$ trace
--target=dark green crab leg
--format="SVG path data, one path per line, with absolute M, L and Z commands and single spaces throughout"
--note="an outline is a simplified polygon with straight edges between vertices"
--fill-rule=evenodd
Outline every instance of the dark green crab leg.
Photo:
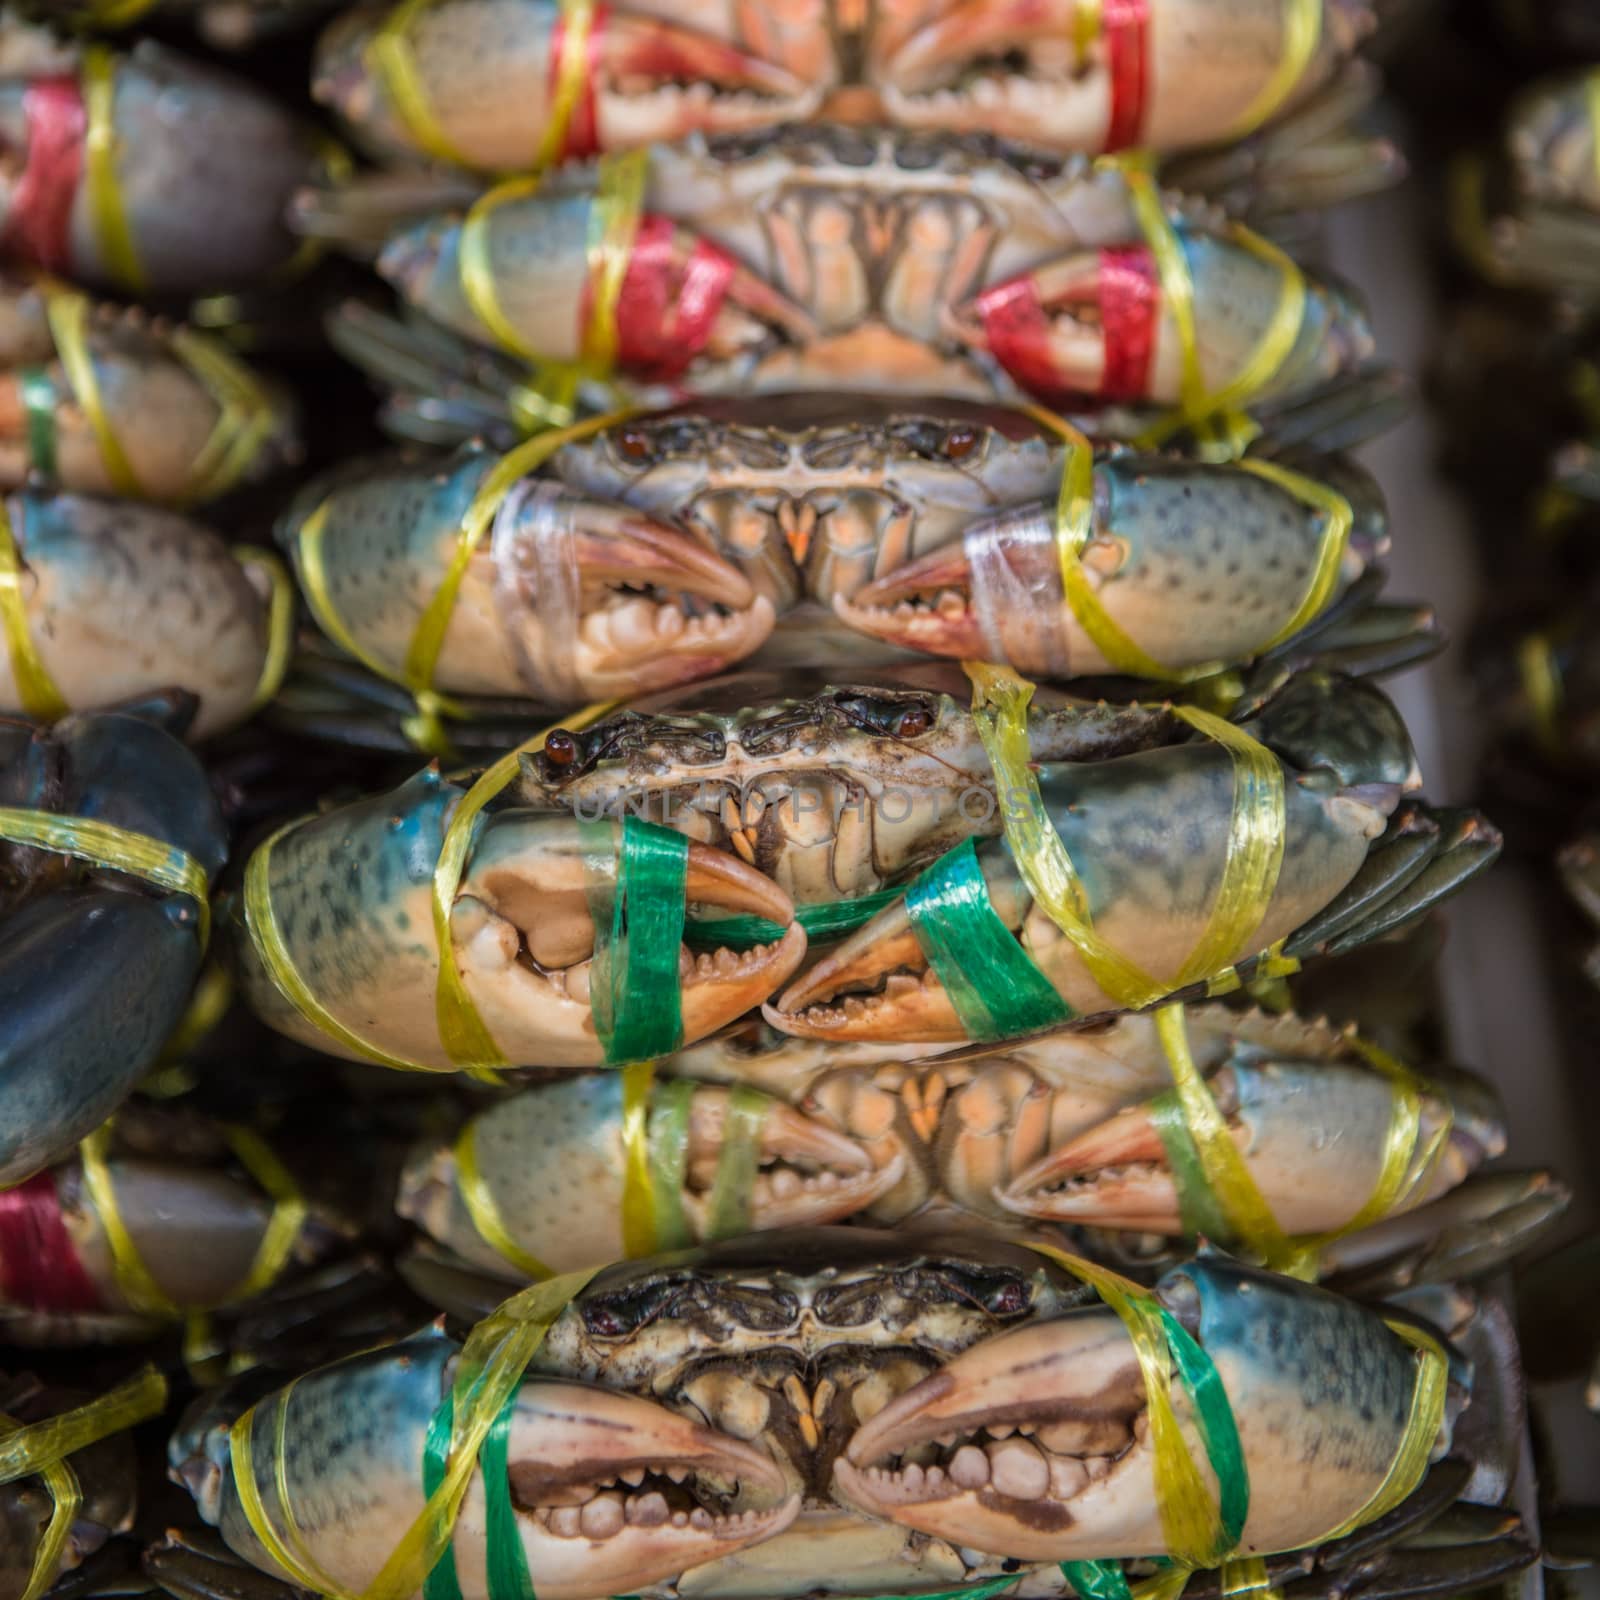
M 165 1592 L 182 1600 L 290 1600 L 310 1593 L 261 1572 L 238 1560 L 215 1532 L 206 1528 L 171 1528 L 144 1552 L 141 1563 L 145 1574 Z
M 1255 448 L 1255 454 L 1272 456 L 1289 447 L 1312 449 L 1325 453 L 1342 452 L 1381 434 L 1405 418 L 1412 408 L 1412 388 L 1406 377 L 1395 368 L 1375 363 L 1350 377 L 1338 381 L 1293 402 L 1280 406 L 1264 406 L 1254 413 L 1267 435 Z

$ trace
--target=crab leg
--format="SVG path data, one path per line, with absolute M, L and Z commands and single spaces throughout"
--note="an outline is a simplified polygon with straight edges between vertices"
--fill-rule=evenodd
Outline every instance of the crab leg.
M 792 1520 L 800 1504 L 767 1454 L 643 1399 L 583 1384 L 524 1378 L 512 1413 L 507 1446 L 507 1471 L 516 1529 L 536 1592 L 556 1600 L 600 1600 L 614 1593 L 629 1593 L 773 1535 Z M 286 1406 L 281 1462 L 274 1432 L 258 1417 L 252 1433 L 254 1471 L 270 1506 L 276 1506 L 275 1477 L 283 1473 L 303 1550 L 324 1574 L 355 1592 L 366 1586 L 423 1507 L 422 1447 L 430 1418 L 447 1392 L 457 1345 L 441 1337 L 422 1337 L 322 1368 L 261 1407 Z M 205 1520 L 218 1527 L 228 1544 L 262 1570 L 286 1576 L 254 1534 L 240 1506 L 227 1428 L 193 1412 L 174 1436 L 169 1451 L 172 1475 L 190 1489 Z M 488 1593 L 485 1484 L 481 1465 L 469 1485 L 451 1541 L 464 1600 L 480 1600 Z
M 273 843 L 266 876 L 274 917 L 295 968 L 324 1008 L 371 1046 L 430 1068 L 451 1071 L 453 1063 L 439 1036 L 435 1002 L 440 957 L 433 938 L 432 881 L 449 815 L 464 792 L 430 767 L 394 791 L 301 822 Z M 595 946 L 587 863 L 594 846 L 573 817 L 511 810 L 492 813 L 477 834 L 451 910 L 451 951 L 468 995 L 507 1059 L 522 1064 L 594 1066 L 606 1059 L 590 1005 L 590 962 Z M 732 857 L 693 843 L 687 847 L 686 901 L 770 920 L 786 930 L 776 942 L 742 951 L 680 951 L 679 976 L 684 1039 L 701 1038 L 758 1003 L 795 970 L 805 950 L 805 935 L 785 894 L 761 874 Z M 246 996 L 270 1025 L 325 1050 L 354 1055 L 307 1020 L 284 996 L 262 962 L 258 947 L 240 926 L 239 948 Z
M 985 1551 L 1047 1561 L 1145 1556 L 1167 1549 L 1151 1480 L 1153 1464 L 1143 1381 L 1126 1328 L 1113 1312 L 1100 1306 L 1015 1330 L 975 1346 L 892 1402 L 856 1432 L 835 1467 L 836 1490 L 865 1512 Z M 1320 1540 L 1331 1526 L 1359 1510 L 1382 1483 L 1404 1435 L 1417 1370 L 1415 1354 L 1373 1311 L 1293 1281 L 1207 1261 L 1167 1275 L 1156 1292 L 1213 1360 L 1231 1401 L 1249 1476 L 1249 1511 L 1240 1547 L 1243 1553 L 1293 1548 Z M 1205 1459 L 1192 1428 L 1184 1428 L 1192 1452 Z M 1183 1395 L 1174 1379 L 1174 1405 L 1184 1415 Z

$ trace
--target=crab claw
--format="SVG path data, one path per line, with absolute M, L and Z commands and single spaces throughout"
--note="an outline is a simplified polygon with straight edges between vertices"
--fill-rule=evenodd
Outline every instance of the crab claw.
M 852 595 L 835 595 L 834 611 L 852 628 L 901 647 L 953 659 L 1000 659 L 989 647 L 981 621 L 972 605 L 972 565 L 963 539 L 946 544 L 857 589 Z
M 702 30 L 618 7 L 597 15 L 586 41 L 581 90 L 567 116 L 556 160 L 680 139 L 695 133 L 732 133 L 806 117 L 821 92 L 783 67 Z M 539 156 L 556 110 L 566 36 L 563 9 L 544 0 L 509 9 L 505 32 L 495 31 L 496 12 L 481 7 L 437 5 L 413 18 L 407 33 L 412 75 L 447 146 L 469 166 L 502 173 L 530 167 Z M 358 8 L 332 22 L 318 41 L 311 93 L 377 146 L 416 150 L 416 140 L 395 106 L 373 50 L 390 8 Z
M 750 654 L 766 639 L 776 621 L 774 607 L 738 570 L 691 535 L 624 505 L 583 496 L 548 482 L 528 479 L 508 498 L 496 525 L 494 548 L 496 600 L 528 690 L 555 700 L 603 698 L 661 689 L 715 674 Z
M 1151 1491 L 1154 1462 L 1144 1384 L 1128 1332 L 1113 1311 L 1098 1306 L 1016 1329 L 975 1346 L 891 1402 L 855 1433 L 834 1467 L 837 1492 L 864 1512 L 984 1551 L 1039 1562 L 1166 1553 L 1157 1497 Z M 1371 1310 L 1302 1283 L 1217 1261 L 1199 1261 L 1163 1278 L 1155 1293 L 1213 1360 L 1232 1404 L 1251 1489 L 1241 1551 L 1288 1549 L 1317 1541 L 1335 1518 L 1356 1514 L 1383 1481 L 1406 1430 L 1417 1370 L 1415 1353 Z M 1172 1396 L 1192 1456 L 1204 1462 L 1180 1384 L 1173 1379 Z
M 1214 1099 L 1255 1183 L 1281 1226 L 1292 1235 L 1333 1232 L 1355 1219 L 1381 1179 L 1395 1101 L 1391 1085 L 1381 1074 L 1353 1062 L 1283 1060 L 1258 1064 L 1239 1060 L 1221 1067 L 1209 1080 Z M 1121 1110 L 1027 1168 L 995 1197 L 1009 1211 L 1037 1219 L 1172 1234 L 1183 1233 L 1188 1225 L 1163 1133 L 1162 1101 L 1154 1099 Z M 1413 1160 L 1432 1147 L 1449 1104 L 1454 1111 L 1448 1141 L 1425 1175 L 1413 1167 L 1394 1210 L 1408 1210 L 1457 1186 L 1487 1157 L 1504 1151 L 1504 1128 L 1486 1088 L 1457 1073 L 1456 1082 L 1424 1094 Z
M 897 125 L 953 132 L 979 133 L 1058 149 L 1091 150 L 1098 149 L 1106 136 L 1110 106 L 1109 79 L 1104 71 L 1086 70 L 1072 35 L 1081 0 L 961 0 L 880 52 L 874 71 L 886 107 Z
M 570 817 L 513 811 L 492 817 L 464 877 L 452 918 L 455 954 L 470 994 L 508 1059 L 532 1063 L 598 1064 L 600 1057 L 590 989 L 595 932 L 589 904 L 590 868 L 580 825 Z M 737 951 L 724 947 L 693 953 L 680 945 L 678 967 L 683 1038 L 700 1039 L 757 1005 L 797 968 L 806 948 L 806 936 L 783 889 L 732 855 L 692 842 L 687 847 L 685 901 L 691 905 L 762 918 L 785 929 L 776 941 Z
M 905 1153 L 897 1150 L 886 1164 L 878 1167 L 861 1144 L 815 1118 L 773 1099 L 764 1110 L 759 1137 L 760 1166 L 749 1199 L 749 1231 L 838 1223 L 868 1208 L 894 1188 L 905 1172 Z M 710 1237 L 713 1195 L 728 1117 L 729 1091 L 708 1086 L 697 1090 L 691 1103 L 685 1208 L 700 1238 Z
M 762 1008 L 772 1025 L 789 1035 L 831 1040 L 862 1040 L 940 1043 L 964 1041 L 969 1037 L 937 975 L 931 970 L 902 901 L 889 906 L 812 967 L 774 1002 Z
M 969 349 L 989 354 L 1023 387 L 1048 401 L 1090 396 L 1104 401 L 1171 406 L 1182 401 L 1184 343 L 1159 288 L 1159 274 L 1148 246 L 1135 244 L 1073 253 L 991 286 L 943 315 L 946 333 Z M 1217 392 L 1236 380 L 1266 336 L 1282 291 L 1282 270 L 1227 239 L 1194 231 L 1184 234 L 1185 256 L 1193 279 L 1198 368 L 1209 392 Z M 1306 276 L 1306 309 L 1296 341 L 1268 383 L 1255 390 L 1255 398 L 1285 401 L 1357 372 L 1373 353 L 1374 340 L 1365 308 L 1345 285 Z
M 801 1502 L 767 1453 L 641 1398 L 580 1384 L 534 1380 L 522 1384 L 508 1442 L 508 1476 L 530 1574 L 540 1595 L 555 1600 L 577 1600 L 631 1593 L 773 1536 L 793 1521 Z M 475 1482 L 456 1528 L 457 1559 L 464 1570 L 463 1547 L 482 1552 L 482 1488 Z

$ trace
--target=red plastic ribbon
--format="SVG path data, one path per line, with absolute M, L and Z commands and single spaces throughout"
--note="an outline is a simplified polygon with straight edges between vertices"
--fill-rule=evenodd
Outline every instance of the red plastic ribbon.
M 1158 271 L 1149 248 L 1138 246 L 1104 249 L 1100 252 L 1099 295 L 1104 341 L 1105 363 L 1100 395 L 1110 401 L 1137 401 L 1147 398 L 1160 292 Z
M 24 169 L 13 188 L 12 202 L 0 242 L 6 250 L 50 271 L 70 272 L 70 229 L 73 204 L 82 175 L 87 118 L 81 90 L 75 77 L 42 78 L 29 84 L 22 98 L 27 145 Z
M 10 1190 L 0 1191 L 0 1293 L 8 1303 L 35 1311 L 62 1312 L 101 1310 L 100 1294 L 82 1265 L 64 1223 L 53 1173 L 48 1168 Z
M 1108 151 L 1124 150 L 1140 143 L 1148 78 L 1148 0 L 1103 0 L 1102 25 L 1109 58 L 1110 86 L 1110 111 L 1104 148 Z
M 975 298 L 974 309 L 982 322 L 990 352 L 1021 386 L 1042 397 L 1058 396 L 1066 392 L 1049 350 L 1049 323 L 1033 276 L 1023 275 L 986 289 Z
M 581 87 L 569 118 L 556 158 L 557 162 L 589 158 L 600 153 L 595 87 L 601 67 L 601 50 L 604 31 L 609 19 L 610 7 L 598 4 L 594 10 L 585 44 L 585 68 Z M 567 20 L 566 8 L 562 6 L 558 13 L 550 47 L 549 92 L 552 99 L 557 95 L 565 47 Z
M 619 363 L 647 378 L 666 379 L 681 373 L 705 346 L 736 270 L 734 260 L 710 242 L 698 240 L 685 263 L 675 259 L 675 224 L 668 218 L 647 213 L 640 222 L 616 307 L 617 354 Z M 587 327 L 590 315 L 590 292 L 586 292 L 582 324 Z

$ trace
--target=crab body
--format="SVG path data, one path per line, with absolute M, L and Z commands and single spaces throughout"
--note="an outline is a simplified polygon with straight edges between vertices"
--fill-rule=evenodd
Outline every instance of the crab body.
M 1059 1592 L 1061 1559 L 1146 1555 L 1165 1548 L 1151 1480 L 1143 1385 L 1127 1332 L 1115 1315 L 1031 1252 L 976 1241 L 919 1243 L 869 1231 L 791 1233 L 608 1269 L 559 1316 L 520 1383 L 508 1434 L 507 1472 L 518 1534 L 538 1592 L 574 1600 L 624 1589 L 650 1595 L 863 1594 L 1022 1571 L 1026 1594 Z M 1312 1542 L 1363 1504 L 1384 1477 L 1405 1429 L 1417 1359 L 1375 1314 L 1313 1288 L 1215 1262 L 1173 1272 L 1156 1291 L 1214 1360 L 1232 1401 L 1252 1486 L 1244 1549 L 1277 1549 Z M 340 1584 L 359 1589 L 422 1507 L 421 1440 L 448 1387 L 454 1343 L 429 1337 L 319 1371 L 264 1407 L 285 1406 L 282 1431 L 254 1420 L 255 1471 L 284 1485 L 306 1551 Z M 173 1439 L 172 1465 L 232 1547 L 257 1567 L 278 1571 L 241 1514 L 226 1431 L 199 1418 Z M 483 1478 L 472 1480 L 452 1542 L 463 1594 L 483 1594 Z

